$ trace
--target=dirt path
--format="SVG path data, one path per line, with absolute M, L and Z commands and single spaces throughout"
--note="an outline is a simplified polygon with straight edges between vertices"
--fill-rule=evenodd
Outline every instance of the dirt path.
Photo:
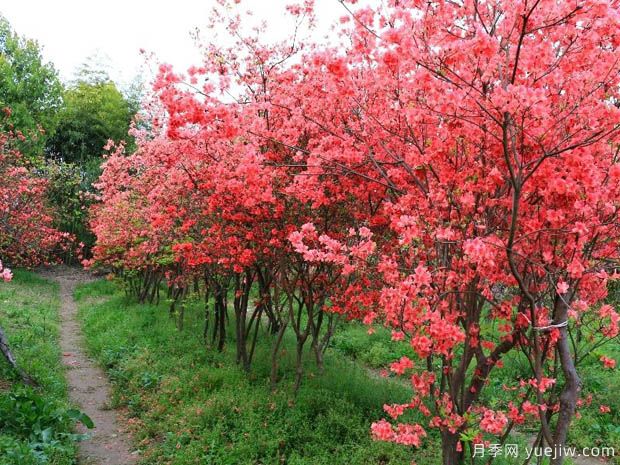
M 128 465 L 137 462 L 137 455 L 133 454 L 128 435 L 120 428 L 115 411 L 108 408 L 110 388 L 106 375 L 86 356 L 83 346 L 80 326 L 77 317 L 77 306 L 73 298 L 73 293 L 76 285 L 92 279 L 89 274 L 80 270 L 66 267 L 59 267 L 42 274 L 60 284 L 61 308 L 61 338 L 60 343 L 63 354 L 63 361 L 66 369 L 70 400 L 89 416 L 95 424 L 95 429 L 89 431 L 81 425 L 78 429 L 81 433 L 87 432 L 91 435 L 90 439 L 78 443 L 80 465 Z

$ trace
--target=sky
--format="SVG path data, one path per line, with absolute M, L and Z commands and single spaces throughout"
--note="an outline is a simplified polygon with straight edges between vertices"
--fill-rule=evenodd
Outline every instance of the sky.
M 148 79 L 149 70 L 144 67 L 144 59 L 140 53 L 140 48 L 155 54 L 158 61 L 169 63 L 182 70 L 193 64 L 198 64 L 200 60 L 191 32 L 206 25 L 210 10 L 216 4 L 216 0 L 108 0 L 104 1 L 82 0 L 0 0 L 0 14 L 4 15 L 18 34 L 37 40 L 42 47 L 44 59 L 54 63 L 63 80 L 68 81 L 73 77 L 76 69 L 90 56 L 95 55 L 107 65 L 111 78 L 121 85 L 127 85 L 140 73 Z M 293 28 L 290 18 L 285 15 L 283 8 L 293 0 L 242 0 L 240 6 L 245 10 L 251 10 L 255 18 L 267 20 L 269 39 L 274 40 L 285 37 Z M 337 0 L 316 0 L 316 7 L 318 28 L 316 34 L 322 37 L 329 33 L 329 26 L 346 12 Z

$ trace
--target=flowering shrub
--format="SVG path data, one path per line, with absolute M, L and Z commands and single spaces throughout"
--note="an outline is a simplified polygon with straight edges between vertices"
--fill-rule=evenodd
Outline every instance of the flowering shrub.
M 465 453 L 464 442 L 482 442 L 484 432 L 500 436 L 525 414 L 539 418 L 545 443 L 562 445 L 579 397 L 580 383 L 575 364 L 576 353 L 589 353 L 605 340 L 618 336 L 618 315 L 610 305 L 602 305 L 609 281 L 617 278 L 617 203 L 619 186 L 617 157 L 619 112 L 617 106 L 618 64 L 616 60 L 618 13 L 614 2 L 581 2 L 572 6 L 550 2 L 498 2 L 482 7 L 476 2 L 394 2 L 387 10 L 361 9 L 355 15 L 349 33 L 354 43 L 344 66 L 332 71 L 328 63 L 335 59 L 326 53 L 317 58 L 328 65 L 304 91 L 295 103 L 312 123 L 326 127 L 319 150 L 338 147 L 339 152 L 316 158 L 323 172 L 333 172 L 336 163 L 360 184 L 373 184 L 387 196 L 366 221 L 373 233 L 375 255 L 342 267 L 343 274 L 375 278 L 376 286 L 368 286 L 376 301 L 372 317 L 404 333 L 423 363 L 408 369 L 416 397 L 402 409 L 385 407 L 390 417 L 412 408 L 429 417 L 428 425 L 442 431 L 444 464 L 461 463 Z M 522 352 L 532 370 L 532 378 L 509 388 L 515 395 L 509 416 L 505 411 L 481 410 L 482 392 L 508 352 Z M 290 238 L 310 263 L 325 261 L 341 264 L 354 257 L 338 243 L 304 245 L 313 242 L 308 225 Z M 392 437 L 384 421 L 372 427 L 376 438 L 398 441 L 403 424 L 395 425 Z M 320 105 L 306 97 L 331 86 L 333 99 Z M 350 117 L 324 118 L 325 108 L 343 108 L 348 103 Z M 578 348 L 570 343 L 569 331 L 589 334 Z M 397 374 L 405 373 L 402 362 L 392 367 Z M 376 228 L 381 223 L 389 224 L 390 234 Z
M 61 232 L 54 227 L 54 212 L 47 204 L 45 193 L 47 184 L 45 180 L 34 176 L 28 168 L 28 163 L 14 147 L 14 141 L 21 134 L 10 132 L 0 132 L 0 255 L 7 262 L 14 266 L 32 267 L 56 261 L 59 254 L 72 247 L 72 237 L 67 233 Z M 10 114 L 9 109 L 4 112 Z
M 54 228 L 54 211 L 47 205 L 46 194 L 46 181 L 33 175 L 28 168 L 28 162 L 23 159 L 20 152 L 15 149 L 15 139 L 20 140 L 23 136 L 18 132 L 11 129 L 7 132 L 0 132 L 0 256 L 4 262 L 0 260 L 0 281 L 9 282 L 13 276 L 11 270 L 6 266 L 7 262 L 12 266 L 32 267 L 57 261 L 62 252 L 72 249 L 73 241 L 71 236 Z M 0 353 L 15 370 L 26 384 L 37 385 L 35 381 L 19 367 L 11 351 L 4 331 L 0 326 Z M 4 113 L 8 117 L 11 111 L 5 108 Z

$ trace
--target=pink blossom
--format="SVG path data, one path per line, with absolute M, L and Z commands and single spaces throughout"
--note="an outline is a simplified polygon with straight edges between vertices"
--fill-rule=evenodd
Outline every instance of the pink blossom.
M 397 362 L 393 362 L 390 366 L 391 371 L 401 376 L 407 369 L 413 368 L 413 363 L 407 356 L 402 356 Z
M 566 282 L 562 281 L 559 281 L 557 285 L 557 293 L 561 295 L 564 294 L 566 294 L 568 292 L 569 286 Z
M 498 435 L 501 434 L 508 421 L 508 420 L 504 413 L 497 411 L 493 411 L 486 408 L 480 421 L 480 425 L 481 429 L 492 434 Z
M 396 433 L 393 440 L 397 443 L 412 446 L 419 447 L 421 443 L 421 439 L 426 436 L 426 432 L 420 425 L 416 424 L 398 424 Z
M 385 420 L 381 420 L 377 422 L 371 424 L 371 431 L 374 438 L 378 440 L 387 441 L 392 441 L 395 435 L 391 424 Z
M 4 267 L 2 263 L 2 261 L 0 261 L 0 279 L 4 281 L 4 282 L 8 282 L 12 280 L 13 276 L 13 275 L 10 269 Z
M 541 379 L 539 383 L 536 379 L 531 379 L 529 380 L 529 384 L 540 391 L 542 393 L 546 392 L 548 389 L 556 383 L 556 380 L 552 378 L 541 377 Z
M 599 360 L 603 363 L 604 368 L 608 369 L 612 369 L 615 368 L 616 364 L 616 360 L 605 356 L 603 356 L 605 355 L 601 356 Z
M 404 404 L 395 404 L 389 405 L 387 404 L 383 406 L 384 411 L 391 417 L 394 419 L 396 419 L 403 414 L 408 405 Z

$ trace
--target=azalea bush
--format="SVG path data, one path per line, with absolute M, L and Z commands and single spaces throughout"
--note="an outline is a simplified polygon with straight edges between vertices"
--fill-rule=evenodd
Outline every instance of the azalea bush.
M 337 67 L 331 62 L 337 86 L 352 95 L 349 106 L 357 109 L 357 121 L 328 126 L 333 143 L 336 137 L 357 145 L 355 165 L 344 160 L 353 175 L 363 167 L 371 171 L 360 173 L 386 185 L 387 198 L 382 212 L 388 219 L 393 236 L 382 235 L 365 248 L 377 248 L 376 258 L 345 266 L 342 271 L 375 274 L 380 291 L 374 316 L 394 327 L 394 339 L 407 338 L 423 363 L 421 368 L 405 357 L 391 367 L 397 374 L 410 373 L 416 396 L 411 403 L 385 407 L 388 414 L 395 419 L 408 409 L 418 409 L 429 417 L 429 426 L 442 430 L 444 464 L 463 461 L 464 445 L 484 440 L 483 432 L 500 437 L 528 416 L 538 417 L 541 427 L 540 440 L 550 445 L 563 444 L 579 398 L 580 382 L 576 366 L 590 351 L 618 335 L 618 315 L 611 306 L 602 304 L 617 264 L 618 133 L 616 37 L 617 10 L 608 2 L 585 2 L 572 6 L 546 2 L 517 4 L 498 2 L 482 7 L 476 2 L 433 4 L 400 3 L 385 11 L 363 10 L 354 17 L 353 35 L 360 50 Z M 529 376 L 503 388 L 514 392 L 514 400 L 497 410 L 484 404 L 480 395 L 507 353 L 520 352 L 532 369 Z M 330 243 L 330 236 L 309 249 L 303 230 L 295 239 L 296 249 L 310 261 L 342 261 L 352 255 L 345 242 Z M 376 438 L 418 445 L 426 433 L 421 425 L 383 423 L 372 426 Z M 351 70 L 372 69 L 381 76 L 369 81 Z M 321 121 L 314 107 L 306 109 L 310 118 Z M 332 159 L 318 160 L 328 170 L 334 168 Z M 325 88 L 314 84 L 305 90 Z
M 229 302 L 233 310 L 237 361 L 249 371 L 261 318 L 267 318 L 273 336 L 272 383 L 278 380 L 278 353 L 285 330 L 291 329 L 297 342 L 297 389 L 303 373 L 302 354 L 308 346 L 320 367 L 337 319 L 357 319 L 391 328 L 393 340 L 408 342 L 417 356 L 400 358 L 391 365 L 392 373 L 410 378 L 414 396 L 410 402 L 385 406 L 388 419 L 372 425 L 375 438 L 420 447 L 429 428 L 440 431 L 444 465 L 463 463 L 479 442 L 504 442 L 512 429 L 530 420 L 540 425 L 539 443 L 558 447 L 566 443 L 569 426 L 582 399 L 578 365 L 618 335 L 619 314 L 605 300 L 609 283 L 617 279 L 620 189 L 618 83 L 619 7 L 612 1 L 430 2 L 400 0 L 375 9 L 344 3 L 339 47 L 322 46 L 296 38 L 276 45 L 263 44 L 259 31 L 244 36 L 241 17 L 216 15 L 238 40 L 232 48 L 204 45 L 205 62 L 182 74 L 163 64 L 154 86 L 157 109 L 148 134 L 137 135 L 138 149 L 132 156 L 113 146 L 99 184 L 102 203 L 94 208 L 92 225 L 97 238 L 94 262 L 113 268 L 141 300 L 158 299 L 161 283 L 167 282 L 172 314 L 182 319 L 184 298 L 194 291 L 206 298 L 204 337 L 223 350 Z M 503 385 L 502 402 L 490 402 L 485 392 L 508 356 L 521 359 L 527 370 Z M 297 26 L 313 16 L 312 1 L 288 8 Z M 398 419 L 412 409 L 427 419 L 414 425 Z M 599 359 L 610 368 L 614 359 Z
M 57 261 L 59 255 L 73 246 L 72 236 L 55 228 L 55 212 L 48 203 L 46 195 L 47 181 L 34 173 L 34 169 L 16 148 L 16 142 L 24 137 L 19 131 L 11 129 L 5 132 L 0 132 L 0 256 L 6 262 L 13 266 L 32 267 Z M 10 115 L 11 109 L 4 109 L 5 115 Z

